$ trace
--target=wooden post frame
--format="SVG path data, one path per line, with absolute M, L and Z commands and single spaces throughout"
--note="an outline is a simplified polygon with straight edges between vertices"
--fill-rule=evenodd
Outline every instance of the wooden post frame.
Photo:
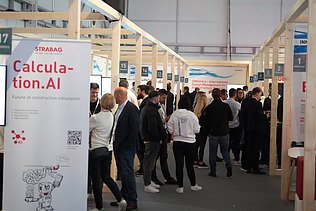
M 136 37 L 136 50 L 135 67 L 135 90 L 137 90 L 137 86 L 140 85 L 141 81 L 141 77 L 142 59 L 142 42 L 143 38 L 141 34 L 137 34 Z
M 121 25 L 121 21 L 119 20 L 114 22 L 113 22 L 112 42 L 112 61 L 111 80 L 111 92 L 113 93 L 116 87 L 117 88 L 119 84 L 119 77 L 120 59 L 120 49 Z
M 266 46 L 264 49 L 264 69 L 268 69 L 270 66 L 270 46 Z M 269 95 L 268 89 L 269 87 L 269 79 L 264 79 L 264 93 L 266 97 Z
M 167 90 L 167 80 L 168 64 L 168 51 L 166 51 L 164 52 L 163 61 L 163 88 Z
M 286 26 L 285 37 L 286 35 L 285 58 L 284 81 L 284 90 L 283 101 L 284 99 L 283 108 L 283 117 L 282 140 L 282 158 L 281 167 L 282 171 L 281 178 L 281 199 L 284 200 L 288 191 L 288 186 L 291 182 L 290 167 L 290 158 L 288 155 L 288 150 L 291 146 L 292 128 L 291 122 L 293 103 L 293 81 L 292 77 L 293 67 L 293 23 L 288 23 Z
M 80 39 L 80 24 L 81 16 L 81 1 L 79 0 L 69 0 L 69 6 L 68 29 L 68 37 L 71 39 Z
M 157 80 L 157 71 L 158 55 L 158 48 L 157 44 L 153 44 L 152 49 L 152 77 L 151 82 L 152 80 L 152 85 L 155 89 L 156 88 Z
M 272 76 L 271 105 L 271 115 L 270 136 L 270 152 L 269 171 L 269 175 L 274 176 L 276 175 L 276 142 L 277 122 L 277 111 L 278 91 L 278 81 L 276 76 L 275 75 L 275 64 L 277 64 L 279 60 L 279 37 L 275 37 L 273 40 L 273 61 L 272 72 Z
M 315 38 L 316 30 L 316 0 L 309 0 L 309 22 L 308 39 L 307 72 L 307 77 L 306 108 L 305 131 L 305 137 L 304 146 L 305 150 L 304 157 L 304 172 L 303 195 L 303 210 L 315 210 L 314 202 L 315 176 L 315 159 L 316 137 L 316 130 L 315 132 L 316 124 L 316 97 L 314 92 L 316 85 L 316 73 L 315 69 L 316 65 L 316 48 L 316 36 Z
M 179 77 L 178 81 L 177 82 L 177 96 L 176 103 L 176 107 L 178 107 L 178 103 L 180 99 L 181 95 L 180 79 L 181 65 L 181 60 L 178 60 L 177 63 L 177 74 Z
M 172 55 L 171 64 L 171 68 L 172 78 L 171 87 L 174 93 L 174 77 L 175 79 L 174 75 L 176 74 L 175 69 L 175 56 Z

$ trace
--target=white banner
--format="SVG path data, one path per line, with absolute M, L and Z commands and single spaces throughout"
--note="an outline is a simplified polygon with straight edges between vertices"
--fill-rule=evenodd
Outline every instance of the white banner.
M 308 24 L 296 24 L 294 34 L 294 56 L 293 61 L 294 59 L 293 66 L 293 100 L 292 119 L 291 117 L 292 125 L 292 141 L 304 141 L 305 133 L 305 113 L 306 91 L 306 69 L 307 47 L 307 36 Z
M 68 210 L 85 211 L 87 207 L 87 171 L 89 100 L 89 76 L 91 65 L 91 43 L 71 40 L 56 41 L 48 40 L 34 40 L 25 39 L 21 40 L 14 40 L 12 46 L 12 55 L 5 61 L 8 67 L 7 124 L 5 130 L 5 157 L 4 196 L 4 210 L 9 211 L 21 210 L 26 211 Z
M 227 85 L 245 85 L 246 81 L 246 68 L 242 67 L 221 67 L 203 66 L 199 66 L 197 67 L 189 67 L 190 78 L 189 79 L 189 86 L 192 90 L 198 87 L 202 90 L 204 91 L 208 91 L 214 89 L 212 88 L 227 89 Z

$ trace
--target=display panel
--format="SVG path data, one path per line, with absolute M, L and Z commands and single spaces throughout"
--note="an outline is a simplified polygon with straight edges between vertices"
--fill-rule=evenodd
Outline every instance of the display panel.
M 6 121 L 5 122 L 6 104 L 6 76 L 7 72 L 6 70 L 6 66 L 2 65 L 0 65 L 0 126 L 4 126 Z

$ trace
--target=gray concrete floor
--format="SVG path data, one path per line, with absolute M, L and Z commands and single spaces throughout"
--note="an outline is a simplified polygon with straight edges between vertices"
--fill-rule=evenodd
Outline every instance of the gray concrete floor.
M 217 178 L 208 176 L 209 169 L 195 169 L 197 180 L 197 184 L 203 187 L 202 192 L 194 192 L 190 191 L 190 185 L 186 175 L 186 171 L 184 170 L 185 175 L 184 188 L 184 194 L 175 193 L 176 185 L 166 185 L 161 188 L 159 194 L 150 194 L 143 191 L 143 184 L 142 177 L 137 177 L 138 207 L 138 211 L 216 211 L 228 211 L 232 210 L 237 211 L 265 211 L 269 210 L 274 211 L 283 211 L 294 210 L 294 201 L 287 205 L 280 199 L 280 177 L 273 177 L 266 175 L 254 175 L 239 171 L 240 166 L 233 166 L 233 177 L 227 178 L 224 162 L 218 164 Z M 109 206 L 109 202 L 115 200 L 111 193 L 104 193 L 104 206 L 105 210 L 118 210 Z M 170 146 L 169 151 L 169 166 L 171 174 L 175 176 L 174 158 Z M 88 200 L 88 210 L 95 208 L 94 201 Z M 157 166 L 159 178 L 163 181 L 160 171 L 160 167 Z M 208 156 L 208 146 L 206 146 L 205 155 L 206 161 Z

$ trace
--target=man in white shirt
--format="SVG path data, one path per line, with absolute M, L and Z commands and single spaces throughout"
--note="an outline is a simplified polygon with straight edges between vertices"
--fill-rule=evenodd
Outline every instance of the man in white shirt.
M 139 107 L 138 104 L 137 98 L 135 94 L 129 89 L 129 84 L 127 80 L 123 79 L 121 79 L 119 83 L 119 87 L 123 87 L 127 89 L 128 100 L 134 104 L 137 108 Z
M 229 122 L 230 133 L 229 134 L 229 149 L 233 149 L 232 150 L 234 157 L 234 164 L 236 165 L 240 165 L 240 143 L 242 132 L 240 125 L 239 117 L 239 113 L 241 109 L 241 105 L 237 100 L 237 90 L 233 88 L 232 87 L 229 91 L 229 98 L 224 102 L 229 105 L 233 115 L 233 120 Z

